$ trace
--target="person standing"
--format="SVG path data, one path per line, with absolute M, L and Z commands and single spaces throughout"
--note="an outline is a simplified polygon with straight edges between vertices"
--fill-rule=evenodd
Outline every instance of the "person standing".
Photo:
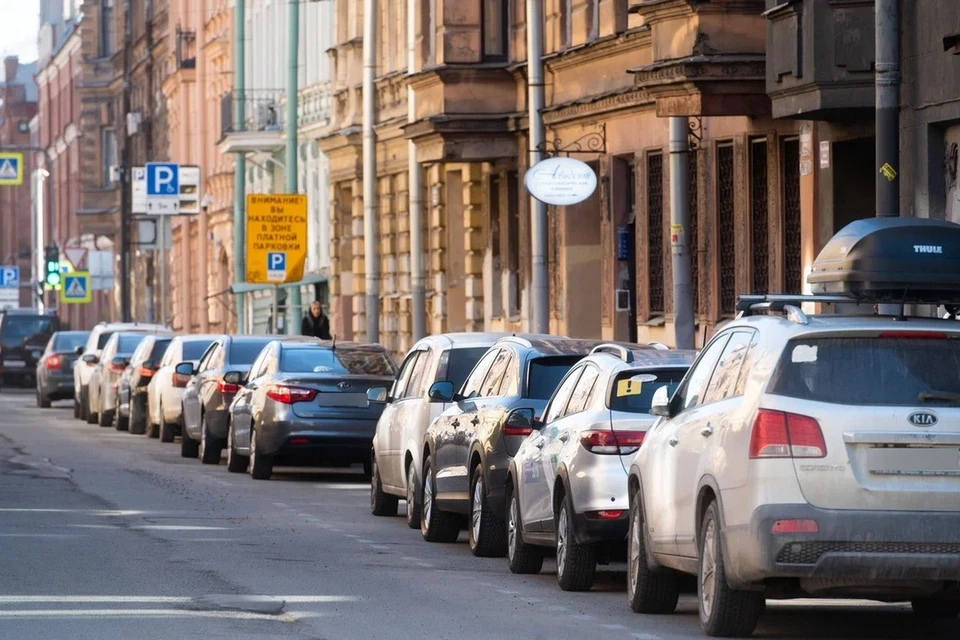
M 330 325 L 329 318 L 324 314 L 320 301 L 313 301 L 310 305 L 308 313 L 304 316 L 301 326 L 301 333 L 306 336 L 310 336 L 325 340 L 331 340 Z

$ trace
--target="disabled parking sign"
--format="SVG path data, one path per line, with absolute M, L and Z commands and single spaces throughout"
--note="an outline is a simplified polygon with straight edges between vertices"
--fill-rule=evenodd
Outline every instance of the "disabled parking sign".
M 273 282 L 284 282 L 286 278 L 286 254 L 283 252 L 269 252 L 267 255 L 267 279 Z

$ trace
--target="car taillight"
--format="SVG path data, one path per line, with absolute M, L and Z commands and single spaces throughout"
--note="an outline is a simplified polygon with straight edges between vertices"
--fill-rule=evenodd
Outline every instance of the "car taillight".
M 879 333 L 878 337 L 886 339 L 929 339 L 944 340 L 948 337 L 945 332 L 935 331 L 926 331 L 892 330 Z
M 139 367 L 139 374 L 141 378 L 151 378 L 155 372 L 151 368 L 145 367 Z
M 57 355 L 52 355 L 46 360 L 45 367 L 48 370 L 55 370 L 61 368 L 61 358 Z
M 293 404 L 301 402 L 308 402 L 314 400 L 317 396 L 318 392 L 315 390 L 292 386 L 275 384 L 267 387 L 266 396 L 271 399 L 282 404 Z
M 189 376 L 177 373 L 172 374 L 172 383 L 175 388 L 185 388 L 189 381 Z
M 597 511 L 591 511 L 585 512 L 586 519 L 597 520 L 612 520 L 620 518 L 624 512 L 623 510 L 601 510 Z
M 785 412 L 759 409 L 752 430 L 749 453 L 750 459 L 765 458 L 822 458 L 826 456 L 826 446 L 819 423 L 814 418 Z
M 803 519 L 789 519 L 785 520 L 778 520 L 773 523 L 771 527 L 771 533 L 776 534 L 809 533 L 819 533 L 819 528 L 818 524 L 815 520 Z
M 234 384 L 226 383 L 223 379 L 219 379 L 217 387 L 218 391 L 221 395 L 233 395 L 239 392 L 241 386 Z
M 636 452 L 642 444 L 645 435 L 644 431 L 622 431 L 599 430 L 583 432 L 580 437 L 580 443 L 586 450 L 592 453 L 606 455 L 624 455 Z

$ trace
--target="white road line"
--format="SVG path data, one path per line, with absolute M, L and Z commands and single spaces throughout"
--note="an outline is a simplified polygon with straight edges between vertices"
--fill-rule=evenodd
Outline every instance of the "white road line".
M 375 545 L 370 545 L 372 549 L 383 550 L 388 550 L 391 548 L 387 545 L 381 545 L 373 544 Z
M 322 595 L 252 595 L 212 594 L 199 597 L 165 596 L 90 595 L 0 595 L 0 606 L 15 604 L 62 604 L 107 603 L 135 604 L 140 603 L 169 604 L 186 604 L 200 600 L 216 600 L 234 603 L 247 603 L 251 602 L 264 603 L 320 603 L 355 602 L 361 599 L 356 596 Z
M 604 627 L 609 630 L 619 631 L 624 630 L 628 630 L 628 627 L 618 624 L 605 624 Z
M 661 640 L 660 636 L 654 634 L 642 633 L 636 633 L 631 636 L 635 640 Z
M 518 592 L 507 589 L 498 589 L 498 592 L 505 595 L 518 595 Z
M 320 613 L 308 612 L 288 613 L 277 615 L 272 615 L 238 611 L 217 611 L 162 609 L 69 609 L 67 610 L 26 610 L 0 611 L 0 619 L 17 618 L 70 618 L 74 617 L 93 618 L 211 618 L 270 621 L 279 622 L 294 622 L 301 618 L 312 617 L 321 617 Z
M 356 541 L 359 543 L 367 544 L 371 544 L 375 542 L 373 540 L 365 539 L 357 539 Z

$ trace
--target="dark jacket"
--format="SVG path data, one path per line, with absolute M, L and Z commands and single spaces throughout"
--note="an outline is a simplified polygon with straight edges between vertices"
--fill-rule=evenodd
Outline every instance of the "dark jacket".
M 331 338 L 329 318 L 325 314 L 321 313 L 320 317 L 315 317 L 308 312 L 303 318 L 301 326 L 301 331 L 302 335 L 315 337 L 320 339 L 327 340 L 333 339 Z

